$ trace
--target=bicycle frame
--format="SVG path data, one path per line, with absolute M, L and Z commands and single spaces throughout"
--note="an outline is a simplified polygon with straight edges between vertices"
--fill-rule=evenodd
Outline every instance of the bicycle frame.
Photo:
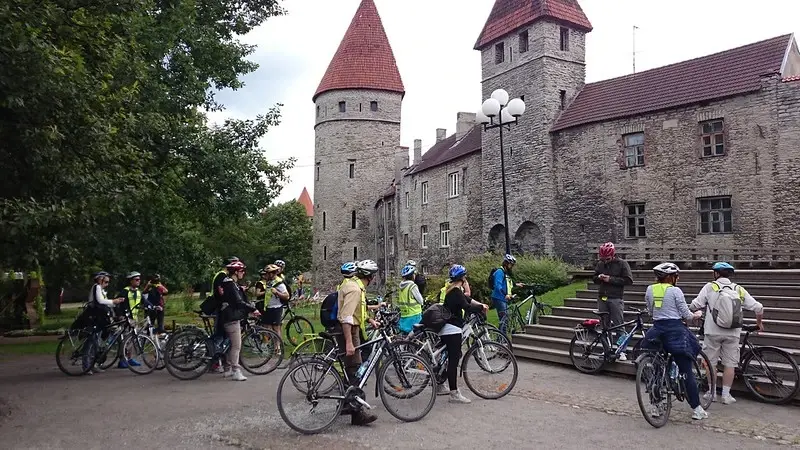
M 632 336 L 637 332 L 644 329 L 644 325 L 641 317 L 644 311 L 636 311 L 637 315 L 636 319 L 617 325 L 610 327 L 605 327 L 605 320 L 601 320 L 602 329 L 596 338 L 592 342 L 593 345 L 599 338 L 603 346 L 604 353 L 607 354 L 613 347 L 611 340 L 611 335 L 614 331 L 621 330 L 625 331 L 626 336 L 624 340 L 612 354 L 615 359 L 624 352 Z M 625 329 L 633 324 L 633 327 L 629 334 Z M 591 330 L 582 328 L 576 332 L 587 332 Z M 582 335 L 582 340 L 586 341 L 586 335 Z

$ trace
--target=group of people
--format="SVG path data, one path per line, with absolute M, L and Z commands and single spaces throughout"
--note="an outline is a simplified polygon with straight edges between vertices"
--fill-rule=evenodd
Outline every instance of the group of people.
M 702 348 L 713 367 L 720 361 L 724 367 L 721 402 L 728 405 L 736 401 L 730 392 L 740 355 L 741 316 L 727 322 L 717 314 L 724 298 L 722 294 L 730 296 L 737 301 L 742 309 L 755 312 L 757 329 L 763 330 L 763 306 L 750 295 L 745 288 L 731 281 L 736 269 L 728 262 L 716 262 L 712 267 L 714 280 L 705 284 L 691 304 L 687 304 L 683 291 L 677 285 L 681 271 L 675 263 L 665 262 L 654 267 L 656 283 L 648 286 L 645 296 L 647 308 L 653 320 L 653 327 L 646 333 L 643 347 L 648 348 L 659 340 L 666 350 L 672 354 L 681 374 L 685 377 L 688 401 L 692 409 L 692 419 L 699 420 L 707 418 L 708 414 L 700 405 L 700 397 L 692 365 L 701 349 L 698 339 L 685 324 L 699 319 L 706 313 L 702 324 L 703 336 Z M 598 310 L 608 312 L 611 326 L 623 324 L 624 286 L 634 284 L 629 264 L 617 256 L 613 243 L 602 244 L 599 250 L 599 261 L 595 269 L 594 281 L 599 284 Z M 716 401 L 716 392 L 705 393 Z M 658 415 L 659 411 L 654 410 L 651 414 Z

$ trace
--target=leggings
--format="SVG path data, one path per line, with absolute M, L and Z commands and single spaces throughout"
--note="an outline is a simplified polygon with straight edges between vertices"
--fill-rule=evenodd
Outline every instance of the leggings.
M 693 409 L 700 405 L 699 391 L 695 377 L 693 362 L 693 358 L 686 355 L 673 355 L 673 358 L 678 367 L 681 374 L 685 375 L 685 384 L 687 392 L 688 402 L 692 409 Z
M 458 367 L 461 357 L 461 353 L 462 335 L 459 333 L 448 335 L 440 336 L 440 341 L 445 345 L 448 355 L 446 372 L 450 390 L 453 391 L 457 390 Z

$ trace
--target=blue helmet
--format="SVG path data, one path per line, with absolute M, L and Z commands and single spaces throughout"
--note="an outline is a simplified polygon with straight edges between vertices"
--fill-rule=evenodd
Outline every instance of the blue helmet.
M 449 277 L 451 281 L 455 281 L 461 279 L 467 274 L 467 270 L 464 266 L 456 264 L 457 265 L 453 265 L 449 271 Z
M 717 262 L 712 266 L 712 270 L 716 271 L 727 270 L 733 272 L 734 272 L 734 267 L 730 264 L 726 262 Z
M 413 265 L 407 265 L 403 267 L 401 271 L 401 275 L 402 277 L 406 277 L 415 273 L 416 269 Z
M 356 264 L 353 262 L 345 262 L 341 267 L 341 272 L 343 276 L 350 277 L 354 275 L 356 271 Z

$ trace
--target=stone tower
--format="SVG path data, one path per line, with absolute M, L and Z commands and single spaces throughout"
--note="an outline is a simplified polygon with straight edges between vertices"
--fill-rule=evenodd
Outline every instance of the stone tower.
M 395 177 L 395 155 L 400 142 L 401 106 L 405 91 L 392 50 L 373 0 L 362 0 L 313 98 L 316 106 L 315 135 L 315 197 L 313 231 L 313 268 L 315 284 L 324 290 L 331 288 L 340 278 L 339 268 L 343 262 L 359 259 L 376 259 L 376 231 L 374 205 Z
M 504 88 L 512 98 L 521 97 L 528 106 L 523 117 L 504 134 L 505 160 L 510 233 L 513 251 L 530 253 L 553 252 L 557 203 L 556 182 L 553 169 L 554 153 L 551 143 L 550 128 L 560 113 L 585 85 L 585 35 L 593 28 L 576 0 L 497 0 L 474 48 L 482 53 L 482 99 L 488 98 L 495 89 Z M 504 249 L 502 190 L 500 180 L 499 129 L 483 133 L 482 150 L 483 228 L 490 248 Z

